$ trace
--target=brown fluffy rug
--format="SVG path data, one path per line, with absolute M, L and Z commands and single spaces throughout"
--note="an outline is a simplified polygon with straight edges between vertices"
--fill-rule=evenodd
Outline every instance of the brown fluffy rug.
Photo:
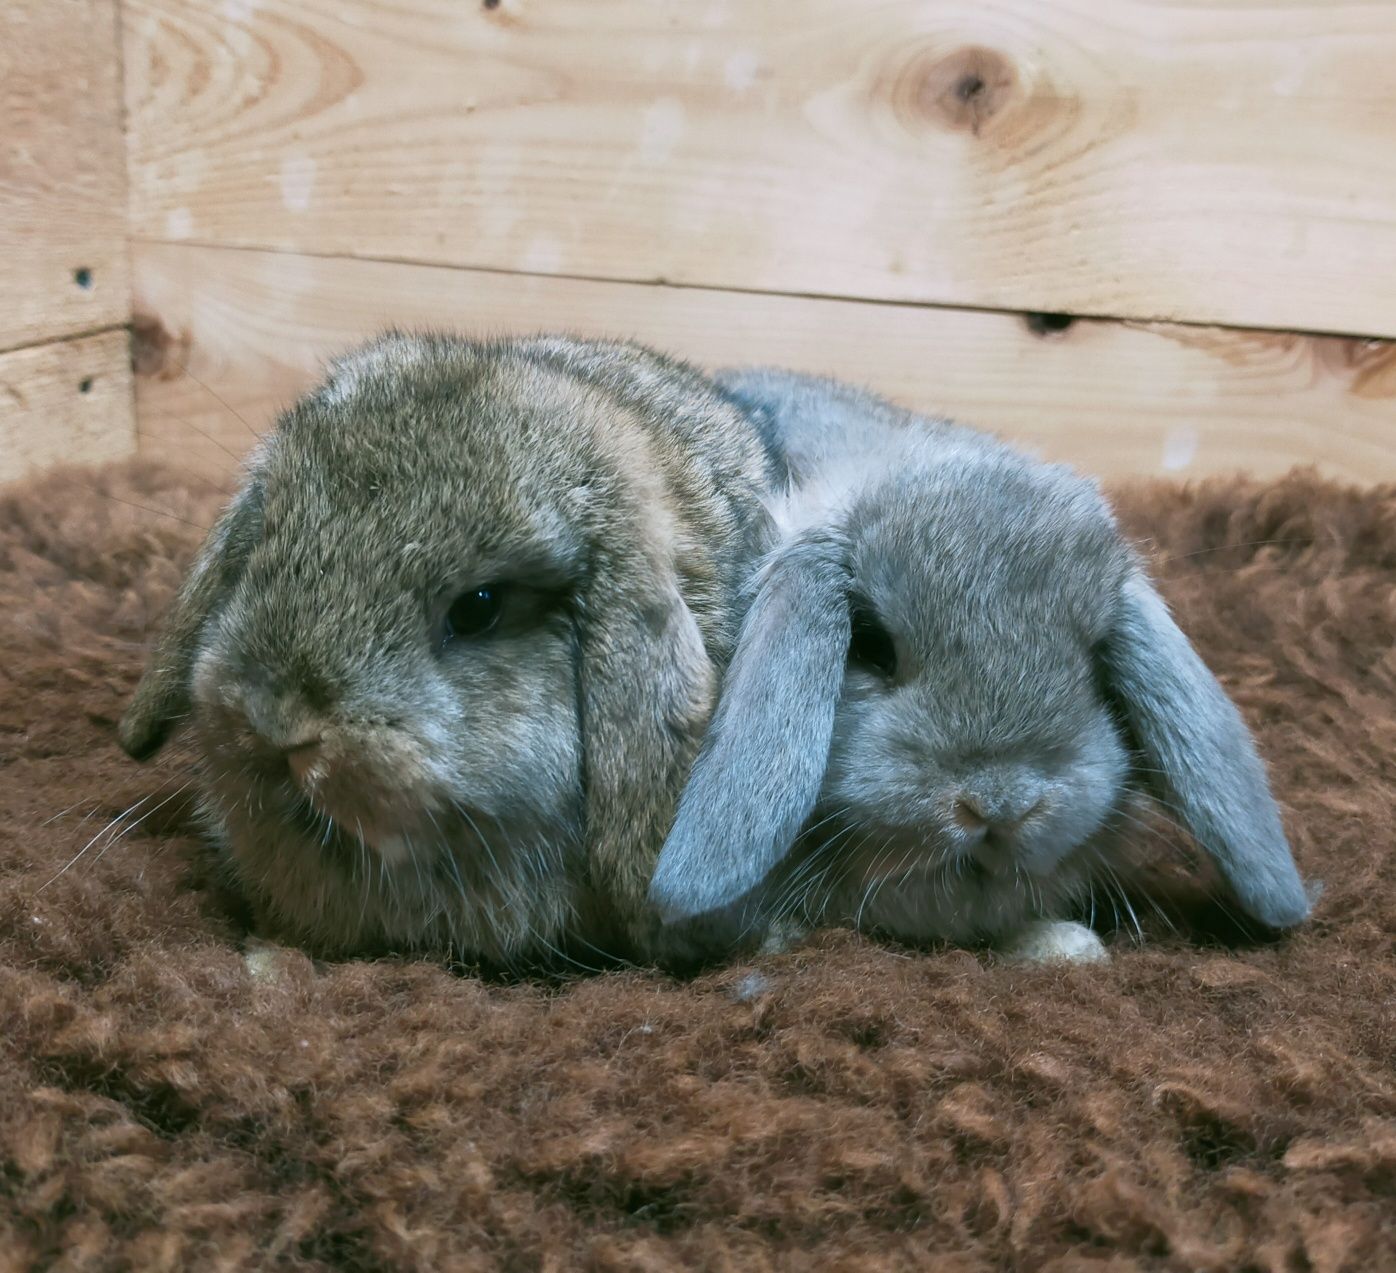
M 834 932 L 797 951 L 681 983 L 640 971 L 554 984 L 491 984 L 419 961 L 351 962 L 319 968 L 294 955 L 280 981 L 249 976 L 237 912 L 213 890 L 187 802 L 178 755 L 142 770 L 116 752 L 112 725 L 136 678 L 142 647 L 215 500 L 168 471 L 132 468 L 55 477 L 0 494 L 0 1269 L 901 1269 L 1369 1271 L 1396 1268 L 1396 880 L 1390 851 L 1396 794 L 1396 489 L 1348 492 L 1299 474 L 1270 487 L 1227 483 L 1134 492 L 1124 499 L 1129 525 L 1155 549 L 1166 593 L 1259 732 L 1304 872 L 1327 883 L 1315 920 L 1283 942 L 1248 942 L 1168 870 L 1155 883 L 1175 932 L 1145 905 L 1142 947 L 1125 917 L 1108 968 L 1022 971 L 967 952 L 909 952 Z M 140 798 L 155 796 L 123 838 L 93 835 Z

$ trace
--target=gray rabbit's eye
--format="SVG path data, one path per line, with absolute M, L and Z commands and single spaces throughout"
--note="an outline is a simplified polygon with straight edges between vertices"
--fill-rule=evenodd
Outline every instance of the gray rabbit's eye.
M 849 650 L 849 661 L 874 671 L 888 680 L 895 676 L 898 663 L 895 645 L 892 637 L 871 610 L 863 606 L 855 605 L 852 612 L 852 634 Z
M 444 638 L 448 640 L 458 637 L 468 638 L 483 635 L 492 629 L 498 621 L 505 589 L 499 584 L 491 584 L 464 592 L 453 601 L 446 614 Z

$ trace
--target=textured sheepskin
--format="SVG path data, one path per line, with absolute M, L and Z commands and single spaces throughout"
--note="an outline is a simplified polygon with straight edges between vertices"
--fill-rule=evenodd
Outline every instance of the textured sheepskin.
M 1396 797 L 1396 490 L 1347 491 L 1299 474 L 1271 486 L 1224 482 L 1126 492 L 1120 501 L 1181 619 L 1258 731 L 1303 871 L 1327 886 L 1312 923 L 1283 941 L 1249 940 L 1185 867 L 1184 847 L 1162 839 L 1134 907 L 1144 932 L 1102 907 L 1112 963 L 1082 968 L 1021 969 L 972 952 L 899 950 L 842 933 L 683 983 L 638 970 L 550 984 L 488 982 L 417 959 L 316 965 L 296 952 L 261 951 L 249 962 L 243 916 L 216 888 L 194 824 L 179 747 L 144 769 L 117 753 L 113 724 L 138 675 L 143 647 L 219 497 L 173 471 L 129 467 L 53 477 L 0 493 L 0 1269 L 904 1269 L 1320 1271 L 1396 1269 L 1396 887 L 1391 846 Z M 143 799 L 121 836 L 101 829 Z

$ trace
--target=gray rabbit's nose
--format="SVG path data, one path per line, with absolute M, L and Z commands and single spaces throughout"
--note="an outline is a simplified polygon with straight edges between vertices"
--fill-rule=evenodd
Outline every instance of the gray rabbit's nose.
M 954 802 L 952 816 L 956 824 L 964 831 L 971 834 L 1012 831 L 1017 829 L 1041 807 L 1044 797 L 1038 792 L 988 793 L 962 792 Z
M 971 800 L 962 798 L 954 803 L 952 814 L 955 823 L 963 830 L 969 832 L 978 832 L 986 829 L 987 821 L 978 805 Z

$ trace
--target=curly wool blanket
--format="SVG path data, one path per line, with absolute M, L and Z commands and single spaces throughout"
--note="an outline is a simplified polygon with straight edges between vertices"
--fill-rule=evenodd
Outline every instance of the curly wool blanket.
M 1370 1271 L 1396 1268 L 1396 873 L 1390 848 L 1396 792 L 1396 489 L 1342 490 L 1300 473 L 1273 485 L 1228 482 L 1124 491 L 1119 501 L 1181 619 L 1258 731 L 1303 871 L 1327 886 L 1313 922 L 1289 938 L 1264 942 L 1236 927 L 1176 846 L 1162 845 L 1150 886 L 1110 917 L 1110 965 L 1026 970 L 965 950 L 909 951 L 834 932 L 793 951 L 681 982 L 636 970 L 552 983 L 496 984 L 413 959 L 319 965 L 290 952 L 274 977 L 250 972 L 240 913 L 213 885 L 177 752 L 144 769 L 118 754 L 112 732 L 151 631 L 219 497 L 170 471 L 137 466 L 53 476 L 0 494 L 0 1269 L 901 1269 Z

